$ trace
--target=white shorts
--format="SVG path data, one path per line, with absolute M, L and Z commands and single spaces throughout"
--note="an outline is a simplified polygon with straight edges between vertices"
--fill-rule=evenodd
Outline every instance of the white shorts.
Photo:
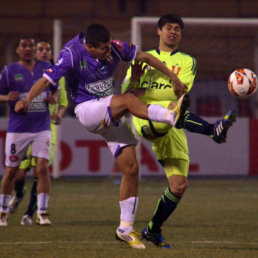
M 90 132 L 101 135 L 105 140 L 109 147 L 114 157 L 117 157 L 123 147 L 130 145 L 136 145 L 137 141 L 131 131 L 129 126 L 124 118 L 119 121 L 114 121 L 111 114 L 110 107 L 110 103 L 113 95 L 104 98 L 91 100 L 78 104 L 75 109 L 75 113 L 81 124 L 83 124 Z
M 26 157 L 28 148 L 31 143 L 32 149 L 32 156 L 35 157 L 45 158 L 45 159 L 49 160 L 50 156 L 51 148 L 51 131 L 42 131 L 37 133 L 7 133 L 6 137 L 5 150 L 6 159 L 5 160 L 5 165 L 9 167 L 18 167 L 22 160 Z

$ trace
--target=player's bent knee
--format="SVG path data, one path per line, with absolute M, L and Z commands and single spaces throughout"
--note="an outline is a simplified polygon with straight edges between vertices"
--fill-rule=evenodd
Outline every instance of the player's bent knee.
M 49 171 L 48 170 L 48 162 L 46 161 L 40 161 L 39 163 L 38 161 L 37 168 L 37 173 L 39 177 L 42 176 L 47 175 Z
M 137 176 L 138 178 L 139 171 L 139 167 L 138 163 L 132 163 L 134 164 L 130 164 L 123 170 L 123 174 L 129 176 Z
M 188 186 L 188 184 L 187 180 L 184 180 L 180 182 L 176 182 L 175 184 L 170 185 L 170 189 L 172 192 L 174 194 L 179 197 L 181 197 L 184 193 L 186 190 Z

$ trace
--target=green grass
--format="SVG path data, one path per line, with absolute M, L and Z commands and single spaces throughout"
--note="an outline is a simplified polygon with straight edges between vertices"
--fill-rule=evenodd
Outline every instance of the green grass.
M 20 220 L 27 204 L 29 196 L 28 191 L 16 214 L 10 215 L 8 227 L 0 227 L 0 257 L 38 257 L 59 257 L 148 257 L 208 257 L 233 257 L 258 257 L 258 179 L 190 179 L 187 191 L 178 208 L 165 224 L 163 230 L 166 240 L 173 245 L 173 250 L 162 250 L 157 248 L 150 243 L 146 243 L 146 250 L 135 250 L 123 243 L 116 241 L 114 237 L 116 228 L 119 222 L 119 208 L 118 201 L 119 185 L 114 184 L 114 179 L 60 179 L 52 182 L 51 198 L 49 205 L 49 212 L 51 216 L 52 225 L 48 227 L 30 226 L 20 226 Z M 154 179 L 142 179 L 139 188 L 139 203 L 135 226 L 136 230 L 141 231 L 152 215 L 158 198 L 167 186 L 166 180 Z M 32 182 L 28 180 L 27 187 L 29 190 Z

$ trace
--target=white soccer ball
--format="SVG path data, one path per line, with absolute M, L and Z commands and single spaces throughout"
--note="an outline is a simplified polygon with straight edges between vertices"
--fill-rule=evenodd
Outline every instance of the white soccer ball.
M 249 69 L 245 68 L 240 68 L 231 73 L 228 79 L 228 88 L 230 93 L 234 96 L 240 99 L 243 99 L 248 98 L 254 94 L 257 90 L 258 86 L 257 76 L 254 72 Z

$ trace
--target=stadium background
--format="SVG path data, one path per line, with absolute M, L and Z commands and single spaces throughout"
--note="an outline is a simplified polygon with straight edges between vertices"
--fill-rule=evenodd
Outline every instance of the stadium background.
M 237 109 L 239 119 L 237 125 L 233 127 L 232 132 L 228 140 L 228 149 L 224 146 L 216 146 L 208 139 L 194 135 L 189 135 L 190 152 L 192 160 L 199 159 L 202 165 L 201 153 L 212 150 L 211 159 L 208 163 L 213 162 L 214 166 L 224 161 L 226 167 L 218 168 L 217 174 L 258 175 L 258 169 L 256 151 L 258 143 L 258 139 L 255 134 L 258 128 L 256 119 L 258 115 L 257 108 L 257 94 L 248 100 L 238 100 L 232 97 L 227 90 L 227 79 L 229 74 L 237 68 L 242 67 L 250 68 L 257 73 L 258 53 L 258 27 L 239 26 L 231 27 L 218 25 L 208 26 L 187 25 L 183 33 L 183 38 L 181 42 L 181 50 L 195 57 L 198 63 L 195 84 L 191 91 L 192 103 L 191 111 L 195 112 L 213 121 L 225 114 L 229 108 Z M 230 0 L 226 1 L 220 0 L 216 1 L 210 0 L 177 0 L 171 1 L 161 0 L 157 1 L 153 0 L 126 1 L 122 0 L 111 1 L 103 0 L 74 1 L 64 0 L 27 0 L 23 1 L 15 0 L 1 0 L 0 5 L 0 31 L 1 35 L 0 42 L 1 49 L 0 54 L 0 68 L 16 60 L 15 47 L 18 38 L 23 35 L 31 35 L 36 38 L 45 38 L 52 41 L 53 37 L 53 20 L 58 19 L 62 20 L 63 27 L 62 42 L 64 43 L 93 22 L 105 24 L 111 31 L 112 37 L 127 41 L 131 41 L 131 18 L 135 16 L 157 17 L 168 12 L 174 12 L 184 17 L 240 18 L 258 18 L 258 0 Z M 156 47 L 158 40 L 155 26 L 145 26 L 143 32 L 142 49 L 146 50 Z M 0 163 L 1 175 L 3 172 L 3 154 L 4 138 L 6 130 L 6 118 L 2 119 L 0 129 L 1 136 L 0 141 Z M 115 74 L 117 93 L 127 68 L 127 64 L 121 64 Z M 62 155 L 66 144 L 70 141 L 67 127 L 62 126 L 63 136 Z M 0 104 L 0 114 L 3 118 L 8 116 L 8 109 L 5 104 Z M 74 116 L 72 104 L 70 106 L 64 122 L 69 124 L 69 117 Z M 90 140 L 96 138 L 88 133 L 85 137 Z M 85 152 L 87 162 L 91 159 L 90 153 Z M 194 175 L 196 168 L 196 161 L 191 167 Z M 233 164 L 232 159 L 236 164 L 235 169 L 227 165 Z M 76 174 L 76 167 L 71 167 L 71 171 Z M 216 175 L 216 171 L 207 174 Z M 92 170 L 88 167 L 86 174 Z M 78 169 L 86 166 L 78 165 Z M 243 170 L 238 169 L 244 164 Z M 117 169 L 112 167 L 112 172 Z M 202 141 L 202 147 L 198 142 Z M 150 148 L 146 142 L 146 148 Z

